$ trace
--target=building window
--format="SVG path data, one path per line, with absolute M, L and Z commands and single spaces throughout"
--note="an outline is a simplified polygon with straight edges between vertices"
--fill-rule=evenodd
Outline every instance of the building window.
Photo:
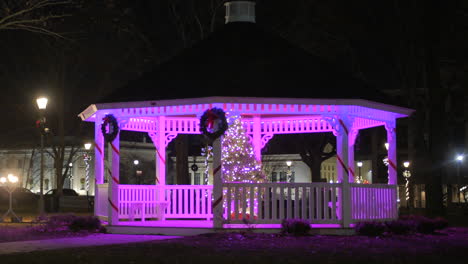
M 280 172 L 280 182 L 287 182 L 287 173 L 285 172 Z
M 200 185 L 200 179 L 201 181 L 200 177 L 200 173 L 194 173 L 194 185 Z
M 271 182 L 277 182 L 277 172 L 272 172 L 271 175 Z

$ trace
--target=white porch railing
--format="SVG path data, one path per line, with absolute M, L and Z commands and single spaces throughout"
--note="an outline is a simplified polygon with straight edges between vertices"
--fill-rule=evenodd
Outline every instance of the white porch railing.
M 244 223 L 244 218 L 248 219 L 249 223 L 263 224 L 271 223 L 278 224 L 284 219 L 289 218 L 304 219 L 314 223 L 324 223 L 331 224 L 340 223 L 338 205 L 337 195 L 341 188 L 340 184 L 320 183 L 223 183 L 223 201 L 225 209 L 224 219 L 226 223 Z
M 138 219 L 143 215 L 147 218 L 157 218 L 159 215 L 157 204 L 165 201 L 168 205 L 163 207 L 165 218 L 184 218 L 197 219 L 204 218 L 208 219 L 213 217 L 212 208 L 212 186 L 202 185 L 168 185 L 164 186 L 156 185 L 119 185 L 119 218 L 131 218 L 135 215 Z M 159 192 L 164 189 L 164 201 L 159 201 Z
M 209 185 L 166 185 L 165 188 L 166 200 L 170 203 L 166 211 L 166 217 L 171 218 L 204 218 L 209 219 L 213 217 L 212 206 L 212 192 L 213 186 Z
M 94 214 L 99 217 L 103 217 L 107 218 L 108 214 L 108 184 L 106 183 L 104 184 L 97 184 L 97 191 L 98 195 L 95 195 L 95 212 Z
M 241 224 L 247 219 L 249 223 L 262 224 L 279 224 L 284 219 L 291 218 L 304 219 L 316 224 L 341 224 L 341 218 L 340 197 L 342 188 L 341 184 L 335 183 L 223 183 L 223 191 L 224 223 Z M 212 205 L 213 199 L 212 192 L 213 186 L 201 185 L 119 185 L 119 218 L 123 219 L 132 217 L 161 218 L 156 205 L 164 202 L 166 206 L 158 208 L 163 208 L 165 218 L 180 219 L 213 219 Z M 397 219 L 397 199 L 396 186 L 384 184 L 353 184 L 350 187 L 351 222 Z M 96 209 L 96 215 L 107 216 L 107 183 L 99 186 L 99 205 Z M 164 189 L 164 201 L 159 200 L 159 192 Z
M 397 185 L 379 184 L 353 184 L 350 184 L 351 192 L 352 222 L 383 220 L 392 220 L 398 218 L 397 203 Z

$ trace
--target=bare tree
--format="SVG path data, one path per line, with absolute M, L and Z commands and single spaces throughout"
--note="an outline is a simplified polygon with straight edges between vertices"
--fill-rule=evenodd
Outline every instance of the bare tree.
M 62 34 L 50 29 L 50 24 L 70 15 L 66 10 L 77 2 L 70 0 L 3 0 L 0 4 L 0 30 L 20 30 L 52 36 L 61 38 L 65 38 Z

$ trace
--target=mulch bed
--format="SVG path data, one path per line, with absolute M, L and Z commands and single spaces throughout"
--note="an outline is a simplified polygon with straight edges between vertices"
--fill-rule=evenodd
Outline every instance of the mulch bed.
M 106 246 L 36 252 L 26 254 L 2 256 L 2 263 L 101 263 L 216 263 L 220 264 L 237 263 L 346 263 L 412 263 L 468 263 L 468 228 L 448 228 L 436 234 L 426 235 L 417 234 L 401 236 L 396 235 L 379 237 L 347 236 L 322 236 L 318 235 L 301 237 L 285 236 L 274 234 L 238 233 L 222 233 L 201 235 L 177 239 L 120 245 Z

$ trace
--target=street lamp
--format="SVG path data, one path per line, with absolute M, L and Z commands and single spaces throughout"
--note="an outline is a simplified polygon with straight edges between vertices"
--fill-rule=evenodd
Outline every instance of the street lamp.
M 405 169 L 403 172 L 403 176 L 404 176 L 406 182 L 405 183 L 405 198 L 407 207 L 409 208 L 410 191 L 409 190 L 409 178 L 411 177 L 411 173 L 409 169 L 410 163 L 409 161 L 405 161 L 403 164 L 403 165 Z
M 40 114 L 40 119 L 37 123 L 39 129 L 40 129 L 41 140 L 40 153 L 41 151 L 40 172 L 40 187 L 39 208 L 39 212 L 40 216 L 43 216 L 44 212 L 44 200 L 43 191 L 44 169 L 44 136 L 45 134 L 48 130 L 45 126 L 46 123 L 45 112 L 47 106 L 48 100 L 46 97 L 40 97 L 36 99 L 36 101 Z
M 363 162 L 362 161 L 358 161 L 357 163 L 358 169 L 358 183 L 362 183 L 362 178 L 361 169 L 363 165 Z
M 1 217 L 2 222 L 4 218 L 10 214 L 19 222 L 22 222 L 20 218 L 14 213 L 12 203 L 12 194 L 16 187 L 16 183 L 18 182 L 18 177 L 13 175 L 14 174 L 8 174 L 8 176 L 6 177 L 1 177 L 0 180 L 0 184 L 5 186 L 9 194 L 9 208 L 7 212 Z
M 138 164 L 139 166 L 139 160 L 135 160 L 133 161 L 135 168 L 135 175 L 137 179 L 137 184 L 140 185 L 141 183 L 142 170 L 139 170 Z
M 88 210 L 90 210 L 89 193 L 89 183 L 90 165 L 91 157 L 89 153 L 90 148 L 91 150 L 92 144 L 93 143 L 86 143 L 84 144 L 85 152 L 84 156 L 85 168 L 85 186 L 86 194 L 88 202 Z
M 291 171 L 292 161 L 286 161 L 287 169 L 288 167 L 287 172 L 287 181 L 290 182 L 291 182 L 291 177 L 292 173 Z
M 461 202 L 460 196 L 462 191 L 460 187 L 461 186 L 460 171 L 461 163 L 462 163 L 464 159 L 464 155 L 460 154 L 458 154 L 456 155 L 457 173 L 457 189 L 458 201 Z

